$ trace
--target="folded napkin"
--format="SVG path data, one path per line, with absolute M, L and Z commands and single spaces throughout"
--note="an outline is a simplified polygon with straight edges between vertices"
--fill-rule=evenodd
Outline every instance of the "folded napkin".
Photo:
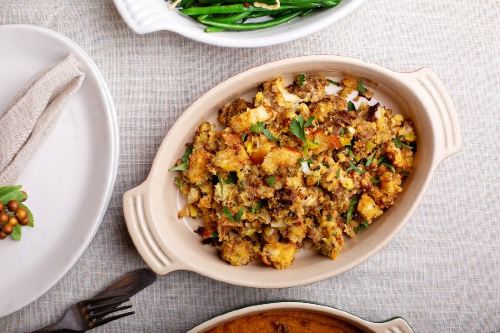
M 40 72 L 26 83 L 24 87 L 17 93 L 6 112 L 0 119 L 0 185 L 12 185 L 33 153 L 53 129 L 66 102 L 80 87 L 85 75 L 78 67 L 78 61 L 70 54 L 67 58 Z

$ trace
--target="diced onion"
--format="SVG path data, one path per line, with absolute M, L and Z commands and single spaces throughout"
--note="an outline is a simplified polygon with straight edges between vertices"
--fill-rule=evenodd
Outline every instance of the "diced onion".
M 311 171 L 309 167 L 309 165 L 307 161 L 302 161 L 301 164 L 301 169 L 303 173 L 307 175 L 311 173 Z
M 270 10 L 276 10 L 280 8 L 280 0 L 276 0 L 276 4 L 272 5 L 264 4 L 266 3 L 254 2 L 253 5 L 255 7 L 262 8 Z

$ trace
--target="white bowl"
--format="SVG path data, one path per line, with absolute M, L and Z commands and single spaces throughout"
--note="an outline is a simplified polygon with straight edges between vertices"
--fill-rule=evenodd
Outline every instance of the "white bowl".
M 254 47 L 260 47 L 278 44 L 294 40 L 311 34 L 324 28 L 345 16 L 365 0 L 343 0 L 337 7 L 313 13 L 309 16 L 294 20 L 288 24 L 283 24 L 274 28 L 251 31 L 208 33 L 204 33 L 205 26 L 193 19 L 180 14 L 174 10 L 169 9 L 169 4 L 163 0 L 114 0 L 116 7 L 125 21 L 133 31 L 139 34 L 144 34 L 162 30 L 175 32 L 188 38 L 204 43 L 218 46 L 247 48 Z
M 382 248 L 404 225 L 422 197 L 434 170 L 443 159 L 461 149 L 462 143 L 455 109 L 441 82 L 430 69 L 422 69 L 412 73 L 398 73 L 377 65 L 363 62 L 356 59 L 324 55 L 285 59 L 250 69 L 221 83 L 206 93 L 188 108 L 172 127 L 159 149 L 147 180 L 139 186 L 125 193 L 123 206 L 128 230 L 137 249 L 148 265 L 158 274 L 164 274 L 181 269 L 194 271 L 217 280 L 239 285 L 264 288 L 276 288 L 296 286 L 314 282 L 342 273 L 362 262 Z M 194 231 L 200 223 L 186 218 L 179 220 L 176 215 L 185 202 L 174 184 L 175 173 L 166 172 L 184 152 L 186 143 L 191 142 L 198 126 L 204 121 L 216 122 L 218 109 L 236 97 L 246 94 L 262 83 L 282 74 L 302 73 L 315 73 L 322 72 L 332 76 L 350 74 L 363 78 L 367 86 L 375 91 L 375 98 L 383 104 L 414 121 L 417 138 L 417 148 L 414 160 L 414 170 L 404 184 L 404 190 L 393 205 L 376 222 L 354 239 L 347 239 L 342 251 L 336 260 L 331 260 L 312 251 L 302 250 L 291 267 L 284 270 L 276 270 L 257 264 L 237 267 L 231 266 L 218 257 L 213 247 L 201 244 L 200 237 Z
M 403 318 L 396 317 L 383 322 L 370 322 L 347 312 L 326 306 L 309 303 L 299 302 L 277 302 L 251 306 L 240 309 L 218 316 L 195 327 L 186 333 L 202 333 L 236 319 L 261 313 L 276 310 L 297 310 L 313 312 L 333 317 L 348 323 L 365 332 L 376 333 L 415 333 L 410 326 Z

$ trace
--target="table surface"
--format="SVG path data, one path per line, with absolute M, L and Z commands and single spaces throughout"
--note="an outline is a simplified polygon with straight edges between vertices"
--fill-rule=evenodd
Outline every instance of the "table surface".
M 302 300 L 334 306 L 374 321 L 400 316 L 406 318 L 417 332 L 498 332 L 500 328 L 500 259 L 499 251 L 500 223 L 500 93 L 500 8 L 496 0 L 397 0 L 369 0 L 353 13 L 327 29 L 300 40 L 272 47 L 256 49 L 226 49 L 199 44 L 174 34 L 163 32 L 143 36 L 135 35 L 123 22 L 110 0 L 0 0 L 0 24 L 34 24 L 58 31 L 73 39 L 89 53 L 103 73 L 115 101 L 121 136 L 121 151 L 117 182 L 110 205 L 99 232 L 83 256 L 60 282 L 42 297 L 25 308 L 0 320 L 0 332 L 19 332 L 34 329 L 57 319 L 71 303 L 90 296 L 126 272 L 144 266 L 127 233 L 122 212 L 122 194 L 145 179 L 159 144 L 177 117 L 204 92 L 216 84 L 249 67 L 288 57 L 316 54 L 330 54 L 357 57 L 399 71 L 410 71 L 427 66 L 436 71 L 445 84 L 457 107 L 465 146 L 461 152 L 446 160 L 439 166 L 421 203 L 406 226 L 384 249 L 359 266 L 340 276 L 306 286 L 279 290 L 262 290 L 226 285 L 187 271 L 176 272 L 163 277 L 132 300 L 137 315 L 101 327 L 95 332 L 183 332 L 212 317 L 233 309 L 262 302 L 282 300 Z

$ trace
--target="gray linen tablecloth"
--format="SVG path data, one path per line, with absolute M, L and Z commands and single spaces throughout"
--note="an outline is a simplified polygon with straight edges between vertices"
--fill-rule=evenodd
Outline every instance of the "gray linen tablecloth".
M 80 260 L 56 286 L 26 308 L 0 320 L 0 332 L 20 332 L 36 328 L 58 318 L 71 303 L 91 295 L 125 272 L 144 266 L 127 233 L 122 214 L 122 192 L 139 184 L 146 176 L 158 147 L 169 128 L 186 107 L 212 86 L 249 67 L 287 57 L 316 54 L 332 54 L 356 57 L 400 71 L 409 71 L 428 66 L 435 70 L 444 82 L 457 107 L 465 146 L 462 152 L 444 161 L 438 168 L 420 205 L 407 225 L 384 249 L 359 266 L 340 276 L 306 286 L 280 290 L 261 290 L 231 286 L 188 272 L 175 272 L 163 278 L 133 299 L 136 315 L 99 328 L 95 332 L 182 332 L 212 317 L 232 309 L 261 302 L 281 300 L 305 300 L 337 307 L 374 321 L 400 315 L 407 319 L 417 332 L 500 332 L 500 232 L 500 7 L 497 0 L 372 0 L 336 24 L 307 38 L 278 46 L 256 49 L 226 49 L 199 44 L 171 33 L 157 33 L 145 36 L 135 35 L 123 22 L 110 0 L 0 0 L 0 24 L 35 24 L 58 31 L 73 39 L 91 55 L 104 75 L 115 101 L 121 134 L 121 151 L 117 182 L 110 205 L 99 232 Z

